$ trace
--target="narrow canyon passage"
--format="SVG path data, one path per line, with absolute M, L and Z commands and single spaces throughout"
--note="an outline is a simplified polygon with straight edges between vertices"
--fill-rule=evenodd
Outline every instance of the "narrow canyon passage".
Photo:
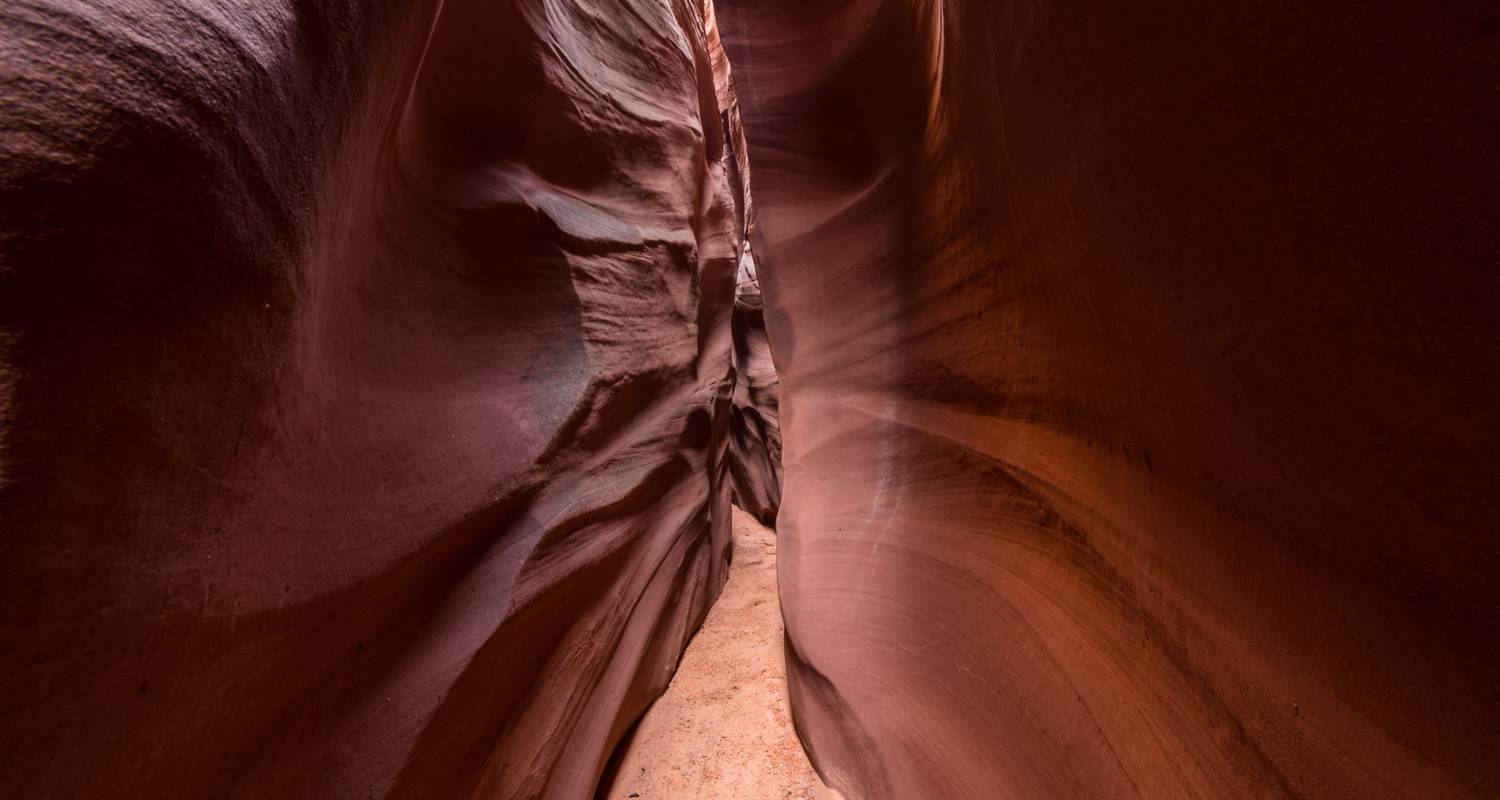
M 793 730 L 787 699 L 782 620 L 776 588 L 776 534 L 737 506 L 733 510 L 733 552 L 728 581 L 704 623 L 689 644 L 668 689 L 646 713 L 599 790 L 599 797 L 650 800 L 729 800 L 733 798 L 832 800 L 841 796 L 824 786 L 812 768 Z
M 1495 800 L 1500 790 L 1500 277 L 1500 13 L 1493 0 L 1376 3 L 944 0 L 7 0 L 0 21 L 0 798 L 546 800 L 842 797 L 861 800 Z

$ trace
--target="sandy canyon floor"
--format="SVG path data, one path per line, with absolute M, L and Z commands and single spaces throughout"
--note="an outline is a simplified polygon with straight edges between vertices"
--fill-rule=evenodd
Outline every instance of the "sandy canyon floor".
M 645 714 L 602 797 L 648 800 L 830 800 L 841 796 L 824 786 L 810 765 L 792 727 L 787 698 L 783 648 L 783 625 L 777 594 L 775 533 L 735 506 L 733 513 L 733 560 L 727 584 L 700 631 L 692 638 L 669 689 Z

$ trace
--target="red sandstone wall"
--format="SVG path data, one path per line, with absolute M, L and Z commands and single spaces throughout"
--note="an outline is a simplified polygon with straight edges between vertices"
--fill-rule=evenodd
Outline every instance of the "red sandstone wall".
M 725 466 L 737 228 L 700 8 L 688 0 L 593 4 L 551 2 L 82 2 L 24 0 L 0 8 L 4 107 L 0 146 L 0 795 L 8 797 L 586 797 L 619 735 L 663 686 L 725 577 L 729 492 Z
M 796 721 L 821 773 L 853 798 L 1482 798 L 1500 794 L 1500 583 L 1497 391 L 1499 385 L 1500 45 L 1494 9 L 1482 3 L 1056 3 L 906 0 L 719 0 L 720 28 L 737 77 L 764 241 L 761 263 L 771 347 L 781 374 L 787 493 L 779 522 L 781 580 Z

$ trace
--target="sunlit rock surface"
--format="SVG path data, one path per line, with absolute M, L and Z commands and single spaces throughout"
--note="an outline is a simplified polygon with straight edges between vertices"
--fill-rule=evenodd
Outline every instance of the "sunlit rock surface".
M 1497 407 L 1500 234 L 1500 53 L 1495 11 L 1481 4 L 1090 3 L 888 0 L 718 0 L 719 28 L 736 71 L 764 248 L 757 250 L 770 344 L 780 375 L 787 493 L 778 524 L 794 718 L 821 774 L 852 798 L 1485 798 L 1500 794 L 1500 590 Z
M 730 318 L 741 235 L 702 12 L 697 2 L 172 2 L 17 0 L 0 8 L 0 259 L 0 795 L 8 797 L 588 797 L 615 742 L 661 688 L 725 578 L 730 493 L 725 464 L 732 387 Z

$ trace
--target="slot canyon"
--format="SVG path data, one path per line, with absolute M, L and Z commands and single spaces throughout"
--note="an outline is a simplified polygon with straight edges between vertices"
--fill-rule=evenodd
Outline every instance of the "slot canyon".
M 1481 800 L 1500 797 L 1500 14 L 1494 2 L 1049 3 L 1025 0 L 7 0 L 0 16 L 0 798 L 626 798 Z

